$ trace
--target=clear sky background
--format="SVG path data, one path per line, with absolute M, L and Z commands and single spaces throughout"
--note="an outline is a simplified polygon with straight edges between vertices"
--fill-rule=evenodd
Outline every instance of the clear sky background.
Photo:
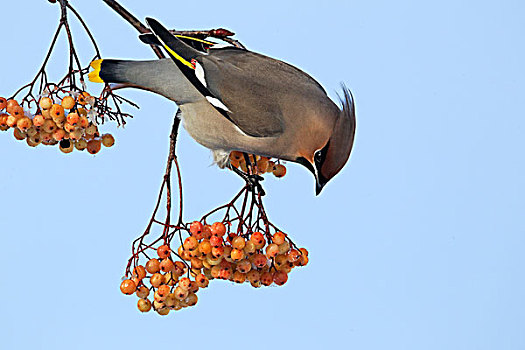
M 7 133 L 0 133 L 0 267 L 0 349 L 137 349 L 147 347 L 237 349 L 299 348 L 394 349 L 525 349 L 524 219 L 524 61 L 525 8 L 522 1 L 278 1 L 122 1 L 137 17 L 153 16 L 168 26 L 180 29 L 227 27 L 250 49 L 290 62 L 314 76 L 335 99 L 343 81 L 355 94 L 358 124 L 354 151 L 345 169 L 327 185 L 320 197 L 314 197 L 314 180 L 305 168 L 290 164 L 285 179 L 267 178 L 265 202 L 271 219 L 310 251 L 310 265 L 293 271 L 285 287 L 260 289 L 218 281 L 199 293 L 199 305 L 165 317 L 137 312 L 136 298 L 123 296 L 118 288 L 130 251 L 131 241 L 141 234 L 152 211 L 164 170 L 174 105 L 160 97 L 139 90 L 124 93 L 142 106 L 123 131 L 111 125 L 103 130 L 115 131 L 117 145 L 94 156 L 78 153 L 65 155 L 50 147 L 30 148 Z M 0 95 L 7 96 L 32 78 L 41 63 L 57 23 L 59 9 L 43 0 L 2 1 L 2 53 L 0 57 Z M 178 152 L 183 172 L 186 220 L 193 220 L 217 205 L 227 202 L 243 184 L 235 175 L 212 166 L 210 153 L 181 131 Z M 104 57 L 146 59 L 154 57 L 150 49 L 138 42 L 135 31 L 99 0 L 71 2 L 82 14 L 97 38 Z M 65 72 L 64 37 L 50 68 L 51 77 L 60 78 Z M 79 33 L 75 38 L 86 64 L 92 56 L 86 37 Z

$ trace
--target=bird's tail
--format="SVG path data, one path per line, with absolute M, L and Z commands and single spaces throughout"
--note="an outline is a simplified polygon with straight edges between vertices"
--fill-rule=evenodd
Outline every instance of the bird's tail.
M 124 83 L 141 85 L 139 84 L 144 78 L 144 71 L 148 71 L 152 70 L 155 61 L 132 61 L 108 59 L 99 59 L 92 62 L 91 66 L 94 70 L 89 73 L 89 80 L 98 83 Z
M 185 79 L 183 74 L 174 65 L 172 59 L 166 59 L 146 61 L 119 60 L 111 59 L 100 59 L 92 62 L 90 66 L 94 69 L 89 74 L 89 80 L 98 83 L 114 83 L 125 84 L 129 87 L 133 87 L 153 92 L 159 94 L 172 100 L 179 104 L 192 101 L 201 97 L 197 90 Z

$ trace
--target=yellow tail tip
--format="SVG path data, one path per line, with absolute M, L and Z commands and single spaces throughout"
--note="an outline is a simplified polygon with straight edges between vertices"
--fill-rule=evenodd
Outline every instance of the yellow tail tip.
M 100 77 L 100 72 L 101 66 L 103 59 L 100 59 L 92 61 L 90 65 L 94 70 L 88 74 L 88 77 L 91 82 L 100 83 L 104 83 L 104 82 Z

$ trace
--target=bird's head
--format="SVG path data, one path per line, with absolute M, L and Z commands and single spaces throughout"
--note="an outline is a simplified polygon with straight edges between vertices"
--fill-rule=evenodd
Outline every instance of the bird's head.
M 332 179 L 343 167 L 346 163 L 350 155 L 353 145 L 356 125 L 354 100 L 350 90 L 343 86 L 343 98 L 341 98 L 342 108 L 339 112 L 332 130 L 327 141 L 325 139 L 321 148 L 316 148 L 311 155 L 300 157 L 295 161 L 303 165 L 311 171 L 315 177 L 316 181 L 316 195 L 319 195 L 321 191 L 328 181 Z

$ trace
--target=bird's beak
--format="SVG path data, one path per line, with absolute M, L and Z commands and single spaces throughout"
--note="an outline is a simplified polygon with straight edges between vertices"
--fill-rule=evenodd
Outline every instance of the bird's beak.
M 316 175 L 316 196 L 318 196 L 321 192 L 324 187 L 328 181 L 326 180 L 322 174 L 318 173 Z

